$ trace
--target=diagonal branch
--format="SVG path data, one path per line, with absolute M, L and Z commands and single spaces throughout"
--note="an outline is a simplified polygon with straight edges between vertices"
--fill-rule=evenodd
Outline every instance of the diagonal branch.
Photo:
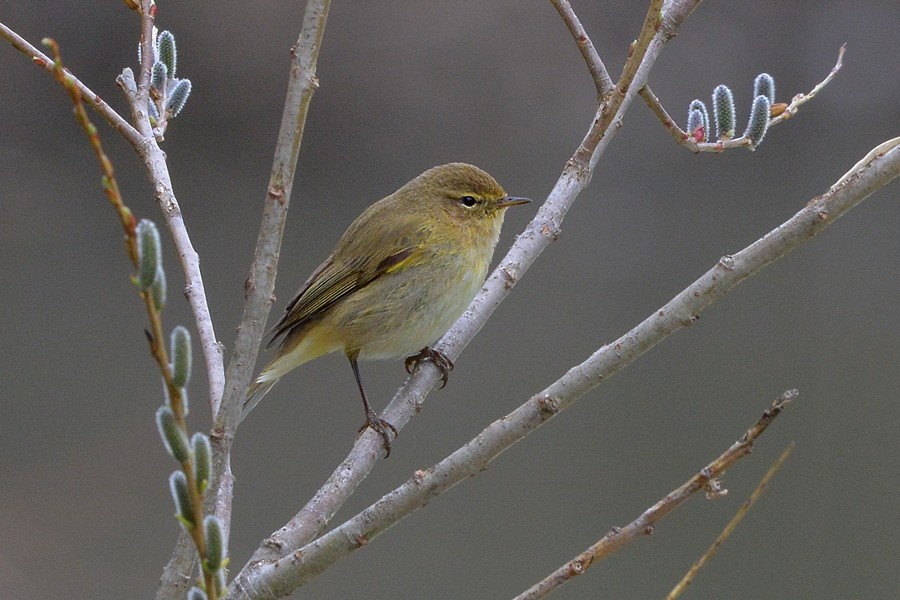
M 877 146 L 823 195 L 812 200 L 797 214 L 756 242 L 736 254 L 723 257 L 715 266 L 640 324 L 611 344 L 605 346 L 511 413 L 493 423 L 467 444 L 427 471 L 416 473 L 410 480 L 334 530 L 275 561 L 262 561 L 246 565 L 234 579 L 227 598 L 277 598 L 289 593 L 334 563 L 460 482 L 484 471 L 493 459 L 671 334 L 692 324 L 704 309 L 717 301 L 737 285 L 812 238 L 861 201 L 900 175 L 900 137 Z M 372 440 L 372 453 L 377 452 L 379 440 Z
M 573 37 L 593 79 L 597 93 L 598 102 L 602 102 L 613 89 L 614 85 L 602 60 L 588 35 L 571 6 L 569 0 L 549 0 L 560 15 Z
M 237 332 L 237 338 L 227 371 L 228 388 L 221 409 L 215 416 L 215 430 L 231 437 L 240 419 L 243 403 L 257 357 L 266 321 L 274 299 L 275 275 L 297 162 L 308 109 L 313 95 L 317 88 L 316 66 L 331 0 L 311 0 L 307 6 L 298 40 L 291 49 L 291 62 L 286 100 L 275 150 L 275 155 L 264 202 L 264 210 L 254 257 L 245 286 L 245 298 L 244 311 Z
M 141 135 L 137 130 L 95 93 L 70 72 L 65 71 L 85 102 L 98 112 L 109 124 L 134 146 L 140 143 Z M 0 22 L 0 36 L 8 41 L 11 45 L 29 58 L 35 64 L 52 74 L 54 69 L 54 62 L 39 50 L 4 24 Z
M 690 584 L 699 572 L 718 550 L 722 543 L 728 538 L 752 507 L 765 491 L 770 481 L 780 469 L 782 465 L 793 452 L 795 445 L 792 441 L 770 467 L 750 496 L 741 506 L 726 526 L 699 560 L 695 562 L 684 576 L 668 595 L 666 600 L 675 600 Z
M 513 600 L 539 600 L 546 597 L 566 582 L 582 574 L 625 545 L 643 535 L 651 533 L 658 522 L 685 502 L 698 491 L 711 488 L 717 491 L 709 497 L 716 497 L 723 494 L 719 489 L 718 479 L 739 460 L 751 452 L 753 444 L 772 422 L 797 395 L 797 390 L 790 390 L 781 395 L 763 414 L 759 421 L 725 452 L 679 487 L 668 494 L 626 526 L 621 528 L 615 527 L 597 542 L 518 596 Z M 784 455 L 778 465 L 788 456 Z

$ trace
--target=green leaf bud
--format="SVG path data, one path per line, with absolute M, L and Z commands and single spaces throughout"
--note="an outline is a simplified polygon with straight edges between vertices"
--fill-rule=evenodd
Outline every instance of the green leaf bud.
M 187 79 L 176 80 L 166 102 L 166 112 L 173 118 L 179 115 L 185 104 L 191 91 L 191 82 Z
M 171 456 L 180 463 L 187 461 L 190 457 L 189 443 L 186 435 L 179 425 L 172 409 L 168 406 L 163 405 L 157 410 L 156 419 L 161 438 L 166 449 Z
M 151 86 L 165 96 L 166 85 L 168 78 L 168 70 L 166 65 L 162 61 L 158 61 L 153 64 L 151 72 Z
M 735 125 L 735 111 L 733 95 L 730 89 L 723 84 L 718 86 L 714 89 L 712 97 L 716 128 L 716 139 L 730 139 L 734 137 Z
M 755 97 L 752 108 L 749 122 L 744 134 L 745 137 L 751 140 L 752 144 L 751 148 L 754 149 L 760 144 L 766 133 L 769 121 L 770 105 L 768 97 L 763 95 Z
M 139 262 L 139 282 L 141 289 L 145 290 L 152 285 L 162 262 L 161 257 L 161 246 L 159 232 L 154 222 L 143 218 L 138 224 L 136 228 Z
M 190 589 L 187 596 L 187 600 L 208 600 L 208 597 L 204 590 L 200 588 L 195 586 Z
M 211 470 L 211 448 L 208 436 L 202 433 L 198 432 L 191 437 L 191 443 L 193 450 L 193 464 L 199 494 L 203 494 L 208 487 Z
M 170 353 L 172 360 L 172 372 L 173 382 L 176 387 L 182 388 L 186 386 L 190 378 L 191 372 L 192 361 L 191 340 L 189 331 L 183 326 L 179 325 L 173 329 L 170 338 L 170 344 L 171 348 Z
M 170 77 L 176 77 L 177 55 L 174 35 L 167 30 L 160 33 L 157 39 L 157 52 L 159 61 L 165 64 Z
M 185 527 L 190 529 L 194 527 L 193 512 L 192 504 L 186 476 L 182 471 L 178 470 L 173 472 L 169 478 L 170 490 L 172 497 L 176 507 L 176 517 Z
M 204 529 L 206 544 L 206 556 L 204 562 L 204 570 L 207 572 L 215 572 L 222 568 L 225 564 L 227 555 L 227 540 L 221 520 L 216 515 L 207 515 L 204 520 Z
M 770 107 L 775 101 L 775 85 L 773 77 L 766 73 L 761 73 L 755 78 L 753 96 L 755 98 L 761 95 L 766 97 L 769 101 Z
M 151 292 L 155 307 L 157 311 L 161 311 L 164 307 L 166 302 L 166 294 L 167 290 L 165 273 L 160 263 L 156 277 L 151 287 Z

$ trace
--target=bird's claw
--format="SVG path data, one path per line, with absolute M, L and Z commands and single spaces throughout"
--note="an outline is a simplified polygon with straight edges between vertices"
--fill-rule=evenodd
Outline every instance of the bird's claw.
M 398 435 L 398 431 L 391 423 L 381 418 L 373 411 L 368 411 L 367 416 L 367 421 L 358 430 L 361 434 L 366 428 L 370 428 L 381 436 L 383 441 L 383 447 L 386 453 L 385 458 L 389 457 L 391 450 L 391 436 L 388 432 L 389 429 L 395 439 Z
M 424 361 L 432 361 L 441 371 L 441 384 L 440 389 L 444 388 L 448 381 L 450 371 L 455 367 L 453 361 L 443 353 L 428 346 L 427 346 L 418 353 L 405 359 L 405 368 L 407 373 L 411 374 L 418 369 L 419 364 Z

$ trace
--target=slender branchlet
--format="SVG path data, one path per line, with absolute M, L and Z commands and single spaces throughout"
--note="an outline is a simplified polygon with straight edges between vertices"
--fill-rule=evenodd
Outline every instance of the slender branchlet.
M 169 453 L 181 462 L 181 469 L 170 476 L 169 486 L 177 511 L 177 518 L 191 534 L 200 557 L 206 556 L 202 509 L 203 499 L 197 488 L 206 487 L 209 483 L 196 484 L 195 469 L 184 420 L 187 410 L 186 389 L 177 385 L 187 383 L 190 364 L 179 361 L 181 374 L 174 378 L 165 345 L 160 311 L 166 301 L 166 282 L 162 266 L 160 235 L 155 224 L 148 220 L 139 223 L 125 204 L 118 186 L 111 161 L 104 151 L 97 129 L 87 116 L 85 102 L 95 108 L 136 147 L 144 148 L 149 140 L 112 110 L 64 67 L 58 44 L 51 39 L 45 39 L 44 44 L 51 49 L 52 60 L 10 32 L 0 22 L 0 36 L 13 39 L 14 45 L 31 56 L 35 63 L 50 71 L 72 99 L 77 120 L 84 130 L 101 166 L 103 192 L 116 210 L 125 234 L 126 251 L 136 271 L 131 280 L 139 286 L 149 319 L 147 334 L 152 355 L 162 374 L 166 404 L 156 415 L 161 437 Z M 172 77 L 175 65 L 174 52 L 154 69 L 158 53 L 156 29 L 152 25 L 154 7 L 151 0 L 125 2 L 142 15 L 145 36 L 152 38 L 143 50 L 152 54 L 143 65 L 152 72 L 144 74 L 141 85 L 150 85 L 151 74 L 155 69 L 155 82 L 161 87 L 151 94 L 151 101 L 133 109 L 137 116 L 145 106 L 156 124 L 165 124 L 159 113 L 162 106 L 166 106 L 166 90 L 181 83 Z M 213 600 L 219 597 L 218 590 L 224 589 L 224 572 L 205 578 L 205 596 Z M 133 76 L 128 68 L 119 80 L 133 104 L 138 96 Z M 182 88 L 175 100 L 178 111 L 182 108 L 190 90 L 190 82 L 181 84 Z M 206 471 L 203 482 L 210 480 L 210 461 L 207 457 L 202 463 Z M 200 285 L 199 299 L 203 297 L 201 280 L 189 273 L 190 280 Z M 170 225 L 181 230 L 177 220 L 169 220 Z M 200 312 L 208 313 L 203 298 Z M 175 241 L 179 248 L 185 248 L 185 241 Z M 210 327 L 204 337 L 208 338 L 212 331 Z M 129 88 L 128 75 L 132 78 Z M 160 132 L 153 132 L 161 139 Z

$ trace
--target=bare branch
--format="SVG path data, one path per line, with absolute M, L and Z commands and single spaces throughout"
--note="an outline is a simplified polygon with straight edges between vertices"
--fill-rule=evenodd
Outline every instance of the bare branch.
M 571 6 L 568 0 L 549 0 L 562 18 L 574 39 L 592 77 L 597 91 L 598 102 L 602 102 L 607 95 L 613 90 L 614 85 L 601 59 L 588 35 Z
M 308 531 L 293 528 L 296 522 L 304 526 L 316 513 L 301 514 L 267 541 L 269 551 L 287 551 L 282 559 L 253 562 L 244 567 L 232 583 L 227 598 L 276 598 L 287 594 L 397 522 L 426 504 L 433 497 L 483 471 L 494 458 L 671 334 L 693 323 L 702 311 L 740 283 L 812 238 L 861 201 L 900 175 L 900 138 L 895 138 L 874 149 L 823 195 L 814 199 L 793 217 L 755 243 L 736 254 L 723 257 L 713 268 L 633 329 L 567 372 L 564 376 L 508 415 L 494 422 L 467 444 L 427 471 L 418 473 L 412 479 L 336 529 L 295 551 L 290 546 L 278 546 L 272 541 L 295 540 L 309 535 Z M 403 414 L 402 404 L 411 403 L 403 390 L 415 390 L 421 375 L 413 375 L 384 414 L 392 421 Z M 374 458 L 380 447 L 377 435 L 362 437 L 353 450 L 356 454 L 366 441 Z M 352 481 L 359 477 L 358 473 L 339 469 L 330 481 L 339 492 L 347 483 L 338 479 L 339 474 Z M 328 494 L 324 487 L 314 500 Z M 346 461 L 341 467 L 359 467 Z M 437 381 L 437 373 L 433 373 L 432 385 Z
M 652 533 L 655 526 L 660 520 L 686 501 L 695 493 L 711 486 L 718 491 L 718 479 L 737 461 L 750 453 L 753 443 L 783 410 L 785 405 L 797 397 L 796 389 L 786 392 L 766 410 L 760 420 L 745 433 L 743 437 L 716 459 L 678 488 L 670 492 L 636 519 L 622 528 L 615 527 L 600 540 L 517 597 L 513 600 L 538 600 L 546 597 L 563 584 L 580 575 L 625 545 L 641 536 Z
M 137 79 L 136 92 L 133 96 L 129 98 L 135 125 L 144 137 L 153 137 L 152 127 L 149 120 L 148 105 L 150 101 L 150 89 L 151 71 L 155 52 L 153 51 L 155 18 L 156 10 L 155 0 L 138 0 L 141 29 L 140 45 L 141 53 L 141 62 Z
M 847 46 L 845 42 L 840 48 L 837 60 L 835 64 L 827 76 L 809 92 L 805 94 L 801 93 L 794 96 L 790 104 L 785 108 L 783 113 L 770 121 L 769 126 L 774 125 L 795 115 L 798 111 L 799 106 L 813 99 L 836 75 L 843 65 L 843 57 Z
M 96 94 L 69 71 L 66 69 L 66 73 L 78 90 L 85 102 L 98 112 L 109 124 L 134 146 L 140 143 L 140 133 L 129 123 Z M 4 24 L 0 22 L 0 36 L 9 41 L 12 46 L 27 56 L 35 64 L 52 74 L 54 69 L 52 60 Z
M 264 211 L 253 261 L 245 287 L 245 306 L 233 353 L 228 365 L 227 380 L 229 385 L 223 406 L 216 414 L 215 430 L 223 435 L 232 436 L 240 419 L 242 406 L 257 357 L 261 338 L 273 299 L 276 269 L 306 117 L 312 97 L 317 88 L 316 66 L 331 0 L 311 0 L 307 5 L 298 40 L 291 49 L 291 62 L 286 100 L 275 150 L 274 161 L 264 202 Z
M 676 600 L 696 576 L 699 571 L 711 559 L 723 542 L 727 539 L 750 509 L 765 491 L 769 482 L 780 469 L 782 465 L 791 454 L 795 445 L 792 441 L 774 462 L 768 470 L 750 496 L 742 505 L 713 543 L 699 560 L 695 562 L 682 579 L 668 595 L 666 600 Z
M 192 310 L 206 366 L 210 408 L 217 406 L 221 399 L 224 387 L 224 369 L 221 343 L 217 341 L 210 313 L 199 264 L 199 257 L 192 244 L 184 222 L 180 206 L 175 196 L 169 172 L 166 163 L 166 155 L 155 140 L 151 131 L 140 146 L 138 151 L 148 171 L 149 177 L 154 186 L 155 197 L 161 209 L 179 257 L 186 280 L 184 292 Z

